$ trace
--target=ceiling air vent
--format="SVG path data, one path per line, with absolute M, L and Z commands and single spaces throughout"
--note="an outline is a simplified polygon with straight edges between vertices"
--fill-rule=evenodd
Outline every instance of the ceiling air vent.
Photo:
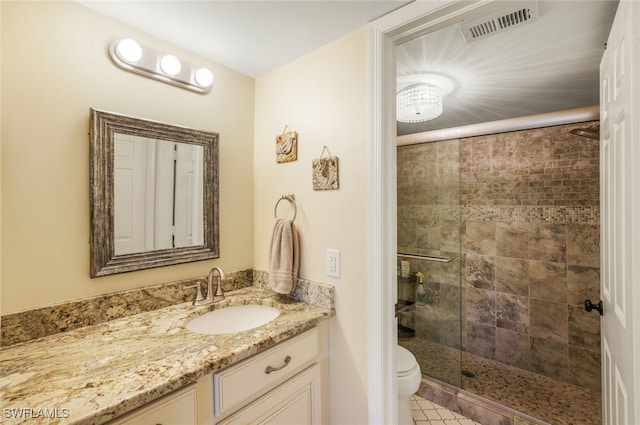
M 526 1 L 524 2 L 516 2 L 508 9 L 497 12 L 488 16 L 481 17 L 467 22 L 463 22 L 460 26 L 460 31 L 467 42 L 469 42 L 495 34 L 511 28 L 536 21 L 538 17 L 537 1 Z

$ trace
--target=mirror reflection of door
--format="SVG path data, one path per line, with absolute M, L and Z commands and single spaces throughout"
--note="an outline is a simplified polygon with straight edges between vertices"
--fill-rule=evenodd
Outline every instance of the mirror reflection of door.
M 203 244 L 203 146 L 158 140 L 138 136 L 116 133 L 114 139 L 115 154 L 114 159 L 114 206 L 115 254 L 119 255 L 198 245 Z
M 175 144 L 176 159 L 175 163 L 174 230 L 174 247 L 194 246 L 203 244 L 203 147 L 187 144 Z

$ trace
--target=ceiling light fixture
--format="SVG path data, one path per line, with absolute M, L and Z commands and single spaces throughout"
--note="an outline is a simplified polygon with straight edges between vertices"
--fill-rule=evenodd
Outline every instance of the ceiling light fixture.
M 413 74 L 398 77 L 397 82 L 396 105 L 396 118 L 398 122 L 405 123 L 418 123 L 434 119 L 441 115 L 443 111 L 443 98 L 454 90 L 455 84 L 450 78 L 440 74 Z
M 397 121 L 405 123 L 416 123 L 431 120 L 441 115 L 443 111 L 442 96 L 441 88 L 429 84 L 423 83 L 412 85 L 398 92 L 396 97 L 397 117 Z
M 141 46 L 132 39 L 115 39 L 109 47 L 109 55 L 113 62 L 122 69 L 160 81 L 203 94 L 211 89 L 213 81 L 213 74 L 209 69 L 184 62 L 172 55 L 167 55 Z

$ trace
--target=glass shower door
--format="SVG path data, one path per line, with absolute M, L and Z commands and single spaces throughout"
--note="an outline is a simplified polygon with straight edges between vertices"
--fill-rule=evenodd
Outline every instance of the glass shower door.
M 397 151 L 398 219 L 398 310 L 398 343 L 413 353 L 420 365 L 423 374 L 459 387 L 461 383 L 461 316 L 461 262 L 460 225 L 461 219 L 460 196 L 460 169 L 459 140 L 446 141 L 399 147 Z M 424 276 L 424 304 L 415 302 L 420 276 Z

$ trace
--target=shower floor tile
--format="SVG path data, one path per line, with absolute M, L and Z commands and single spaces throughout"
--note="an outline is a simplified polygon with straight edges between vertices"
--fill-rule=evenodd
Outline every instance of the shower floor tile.
M 477 356 L 419 338 L 397 341 L 411 351 L 419 362 L 423 374 L 452 385 L 549 424 L 558 425 L 601 425 L 601 393 L 592 391 L 498 362 Z M 465 376 L 467 372 L 473 372 L 474 377 Z
M 432 377 L 458 387 L 461 385 L 461 354 L 460 350 L 429 341 L 422 338 L 411 338 L 413 339 L 399 340 L 398 344 L 406 348 L 414 355 L 421 369 L 422 374 Z
M 462 356 L 462 363 L 463 369 L 475 373 L 475 377 L 462 376 L 462 388 L 473 393 L 554 425 L 601 425 L 601 394 L 524 370 L 506 365 L 465 352 Z
M 411 399 L 411 405 L 413 420 L 415 425 L 482 425 L 457 413 L 451 411 L 430 401 L 415 395 L 413 395 Z

